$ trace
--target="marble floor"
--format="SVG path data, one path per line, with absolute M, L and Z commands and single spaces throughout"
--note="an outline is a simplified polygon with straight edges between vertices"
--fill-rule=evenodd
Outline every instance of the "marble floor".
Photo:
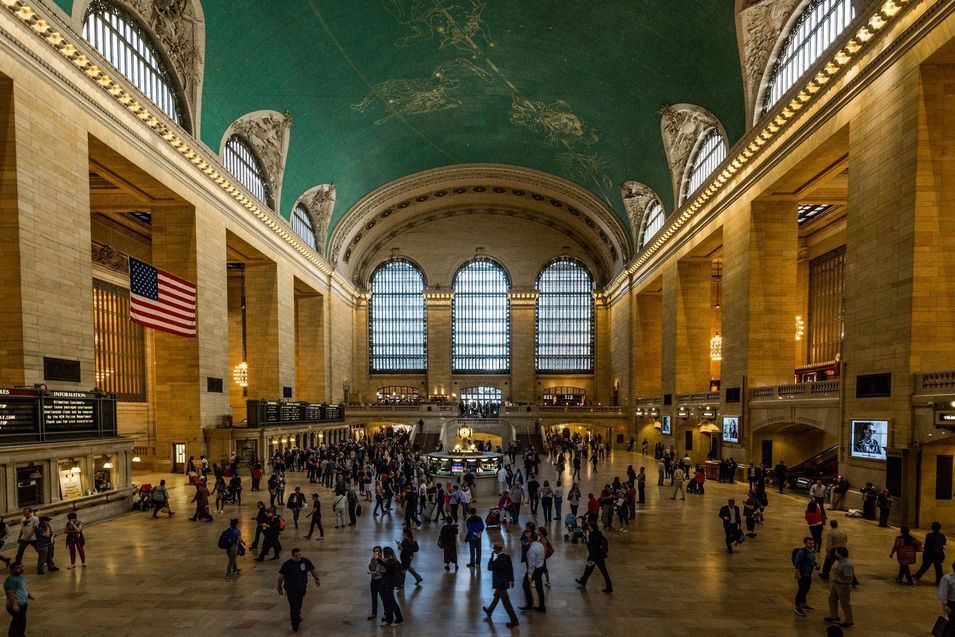
M 422 528 L 415 565 L 425 579 L 421 588 L 410 587 L 399 593 L 406 625 L 383 628 L 365 619 L 370 609 L 366 567 L 371 545 L 393 543 L 400 535 L 402 519 L 394 513 L 384 519 L 371 517 L 368 508 L 356 527 L 335 530 L 328 491 L 321 490 L 327 538 L 321 542 L 300 537 L 307 532 L 289 527 L 281 539 L 286 552 L 298 545 L 315 564 L 322 580 L 320 589 L 310 588 L 304 604 L 302 634 L 439 634 L 468 635 L 521 634 L 689 637 L 770 636 L 779 637 L 825 635 L 827 584 L 816 578 L 808 602 L 816 608 L 804 619 L 791 612 L 795 587 L 789 556 L 806 532 L 801 497 L 772 495 L 765 525 L 735 555 L 726 555 L 718 510 L 728 497 L 743 497 L 744 487 L 708 483 L 706 495 L 673 501 L 651 479 L 647 501 L 626 533 L 611 533 L 609 566 L 616 592 L 604 594 L 598 572 L 585 592 L 573 583 L 584 567 L 585 548 L 562 540 L 563 525 L 551 525 L 556 552 L 548 562 L 552 586 L 548 592 L 548 614 L 522 615 L 520 629 L 505 628 L 506 615 L 499 608 L 492 624 L 485 619 L 480 607 L 491 599 L 490 574 L 482 569 L 466 569 L 467 548 L 459 548 L 461 570 L 446 574 L 436 544 L 437 528 Z M 192 495 L 181 476 L 167 476 L 178 515 L 170 519 L 137 513 L 87 528 L 88 569 L 66 570 L 68 556 L 60 535 L 56 552 L 60 572 L 36 576 L 31 549 L 27 554 L 29 584 L 37 599 L 30 604 L 28 634 L 49 636 L 147 636 L 291 635 L 286 602 L 274 589 L 279 561 L 258 563 L 242 557 L 242 574 L 234 580 L 224 580 L 225 555 L 215 544 L 229 517 L 241 517 L 244 537 L 250 538 L 256 494 L 248 491 L 242 507 L 231 506 L 212 523 L 192 523 L 188 500 Z M 852 554 L 862 585 L 853 595 L 857 635 L 889 637 L 928 635 L 938 613 L 934 585 L 903 587 L 895 583 L 896 564 L 887 557 L 895 532 L 867 521 L 839 518 L 849 535 Z M 583 494 L 648 459 L 617 451 L 611 461 L 599 464 L 596 475 L 584 474 Z M 492 541 L 502 537 L 512 555 L 519 555 L 518 532 L 493 530 L 485 535 L 485 559 Z M 306 487 L 303 474 L 293 474 L 289 483 Z M 542 477 L 554 479 L 554 470 L 548 465 Z M 158 475 L 135 477 L 158 483 Z M 489 506 L 486 498 L 479 506 L 483 515 Z M 523 604 L 523 596 L 515 590 L 514 600 Z

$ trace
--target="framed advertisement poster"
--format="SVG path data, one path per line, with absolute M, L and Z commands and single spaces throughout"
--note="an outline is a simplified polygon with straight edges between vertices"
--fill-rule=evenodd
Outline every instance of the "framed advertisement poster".
M 723 416 L 722 423 L 722 437 L 723 441 L 733 443 L 739 443 L 739 416 Z
M 860 420 L 850 420 L 850 434 L 851 438 L 850 457 L 885 461 L 888 438 L 889 422 L 885 420 Z

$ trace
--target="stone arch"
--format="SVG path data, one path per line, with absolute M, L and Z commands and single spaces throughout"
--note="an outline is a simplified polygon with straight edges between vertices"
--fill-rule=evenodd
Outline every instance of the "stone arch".
M 267 184 L 271 191 L 273 202 L 273 209 L 277 212 L 281 210 L 281 190 L 288 149 L 292 119 L 289 113 L 281 113 L 271 110 L 261 110 L 245 114 L 234 121 L 225 131 L 220 141 L 219 156 L 222 157 L 226 143 L 234 135 L 239 135 L 251 148 L 261 163 L 264 170 Z

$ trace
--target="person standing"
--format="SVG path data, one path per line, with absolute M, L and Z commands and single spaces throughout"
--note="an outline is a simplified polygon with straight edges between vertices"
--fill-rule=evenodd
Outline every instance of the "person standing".
M 558 477 L 554 490 L 554 518 L 559 524 L 562 520 L 562 506 L 564 494 L 561 480 Z
M 313 577 L 316 587 L 320 585 L 319 576 L 315 573 L 313 563 L 302 556 L 299 548 L 292 548 L 291 558 L 284 563 L 279 570 L 277 589 L 280 595 L 285 594 L 289 604 L 291 627 L 294 632 L 298 631 L 302 619 L 301 612 L 303 600 L 306 593 L 308 578 L 309 574 Z
M 438 545 L 443 551 L 444 567 L 446 571 L 450 571 L 450 564 L 454 562 L 455 570 L 458 571 L 457 552 L 457 534 L 459 531 L 459 526 L 450 518 L 446 518 L 445 523 L 439 531 Z
M 510 629 L 520 625 L 509 596 L 509 590 L 514 584 L 514 574 L 513 565 L 510 555 L 504 552 L 504 548 L 502 542 L 495 542 L 491 557 L 486 568 L 492 573 L 492 586 L 494 590 L 494 596 L 490 605 L 481 608 L 490 620 L 499 600 L 510 618 L 506 625 Z
M 346 494 L 342 493 L 336 495 L 333 504 L 332 509 L 336 516 L 336 523 L 335 528 L 344 528 L 345 524 L 344 517 L 347 506 L 347 498 Z
M 392 547 L 384 547 L 382 563 L 384 569 L 381 592 L 384 609 L 383 625 L 397 626 L 403 624 L 403 615 L 395 597 L 395 588 L 400 584 L 401 574 L 401 566 Z
M 794 576 L 798 584 L 794 605 L 794 611 L 798 616 L 805 617 L 805 610 L 813 610 L 806 601 L 811 587 L 813 570 L 819 570 L 816 562 L 814 542 L 810 536 L 803 539 L 804 546 L 793 553 Z
M 719 516 L 723 523 L 727 553 L 733 554 L 733 543 L 739 543 L 741 532 L 741 520 L 740 509 L 735 503 L 735 499 L 729 499 L 727 505 L 722 506 L 719 512 Z
M 87 566 L 85 554 L 85 537 L 83 531 L 83 523 L 79 520 L 75 512 L 70 512 L 67 516 L 67 521 L 65 529 L 66 537 L 66 543 L 70 556 L 70 564 L 67 569 L 74 569 L 76 564 L 76 554 L 79 553 L 81 563 L 83 567 Z
M 888 528 L 888 521 L 891 509 L 893 503 L 893 499 L 888 489 L 884 489 L 877 497 L 877 503 L 879 510 L 879 519 L 878 526 L 884 528 Z
M 658 486 L 664 486 L 664 481 L 666 473 L 666 466 L 665 462 L 663 458 L 658 460 L 657 468 L 658 470 Z
M 39 575 L 44 575 L 44 568 L 48 568 L 49 572 L 54 572 L 60 570 L 55 565 L 53 558 L 54 554 L 54 533 L 51 523 L 51 518 L 44 516 L 39 518 L 40 523 L 37 528 L 35 534 L 36 542 L 35 546 L 38 554 L 38 562 L 37 566 Z
M 523 583 L 525 598 L 525 605 L 519 608 L 526 611 L 535 610 L 545 614 L 546 610 L 543 581 L 543 575 L 545 556 L 545 548 L 540 542 L 536 533 L 531 532 L 526 554 L 526 574 Z M 532 588 L 532 583 L 536 591 L 538 599 L 538 605 L 534 607 Z
M 832 484 L 830 509 L 838 511 L 844 510 L 844 506 L 845 498 L 850 486 L 848 479 L 847 481 L 841 474 L 836 477 L 833 486 Z
M 241 571 L 237 567 L 237 557 L 244 552 L 246 545 L 241 536 L 241 531 L 238 527 L 239 520 L 236 518 L 230 519 L 230 527 L 221 534 L 219 541 L 219 547 L 226 551 L 228 561 L 225 579 L 232 579 L 234 575 Z
M 828 490 L 824 484 L 823 484 L 821 479 L 817 479 L 815 483 L 810 487 L 809 492 L 810 496 L 816 503 L 824 520 L 826 518 L 825 503 Z
M 259 547 L 259 543 L 268 520 L 266 507 L 264 501 L 257 501 L 257 514 L 253 519 L 256 524 L 256 530 L 253 542 L 250 547 L 253 551 Z
M 372 621 L 377 618 L 378 602 L 381 597 L 383 601 L 382 593 L 384 581 L 385 568 L 382 559 L 382 551 L 380 545 L 373 547 L 373 554 L 368 566 L 368 572 L 371 576 L 370 585 L 371 600 L 372 604 L 371 613 L 366 619 Z
M 540 502 L 540 490 L 541 486 L 535 475 L 529 475 L 529 478 L 527 482 L 527 493 L 530 504 L 531 515 L 536 518 Z
M 780 460 L 780 462 L 775 466 L 774 471 L 780 495 L 784 492 L 788 469 L 784 460 Z
M 554 490 L 550 485 L 549 480 L 545 480 L 540 491 L 540 500 L 545 522 L 549 524 L 552 520 L 554 494 Z
M 296 486 L 294 490 L 288 499 L 287 506 L 292 511 L 294 527 L 298 529 L 298 522 L 301 510 L 305 505 L 305 496 L 300 487 Z
M 815 545 L 816 552 L 820 552 L 822 548 L 822 540 L 824 517 L 820 509 L 815 500 L 811 500 L 808 504 L 804 516 Z
M 935 520 L 931 525 L 931 532 L 927 534 L 923 546 L 923 560 L 921 566 L 914 576 L 914 580 L 918 581 L 930 567 L 934 567 L 936 576 L 935 582 L 937 587 L 939 585 L 943 575 L 943 563 L 945 559 L 944 549 L 946 542 L 946 536 L 941 533 L 941 524 Z
M 26 579 L 23 574 L 24 570 L 23 564 L 17 561 L 10 566 L 10 574 L 4 582 L 4 590 L 7 600 L 7 610 L 11 617 L 11 622 L 8 633 L 9 637 L 25 637 L 28 603 L 35 598 L 29 592 Z
M 419 587 L 423 579 L 417 571 L 413 568 L 412 563 L 415 553 L 419 551 L 419 546 L 410 528 L 405 527 L 403 531 L 403 538 L 398 542 L 399 556 L 402 572 L 401 582 L 398 588 L 403 588 L 405 579 L 407 573 L 411 573 L 415 579 L 415 585 Z
M 348 526 L 354 526 L 357 524 L 358 506 L 359 506 L 358 497 L 353 488 L 350 482 L 347 482 L 345 488 L 345 493 L 349 518 L 349 522 Z
M 519 526 L 519 518 L 521 506 L 524 499 L 524 490 L 520 482 L 515 481 L 510 494 L 512 505 L 511 513 L 512 523 Z
M 680 499 L 685 500 L 686 491 L 685 493 L 684 480 L 685 475 L 682 468 L 676 468 L 673 472 L 673 494 L 670 499 L 675 501 L 677 493 L 681 495 Z
M 599 529 L 597 523 L 586 522 L 583 526 L 587 536 L 587 545 L 588 555 L 584 573 L 582 577 L 575 580 L 582 590 L 585 586 L 595 568 L 599 569 L 604 579 L 605 587 L 602 592 L 613 593 L 612 583 L 606 565 L 606 559 L 609 553 L 609 545 L 607 539 Z
M 910 571 L 910 566 L 916 562 L 916 554 L 922 551 L 922 547 L 920 542 L 912 536 L 908 527 L 904 526 L 900 528 L 900 534 L 895 541 L 889 557 L 895 556 L 899 565 L 899 569 L 897 579 L 901 585 L 904 579 L 906 584 L 913 585 L 914 583 L 912 575 Z
M 478 514 L 476 508 L 470 507 L 469 515 L 465 522 L 465 538 L 469 547 L 469 560 L 468 567 L 479 567 L 481 562 L 482 544 L 482 537 L 485 527 L 484 522 Z
M 646 471 L 645 467 L 641 466 L 635 480 L 637 489 L 637 503 L 641 504 L 645 503 Z
M 322 525 L 321 512 L 321 506 L 318 493 L 312 493 L 312 511 L 305 516 L 311 518 L 308 534 L 304 537 L 307 539 L 311 539 L 315 529 L 318 528 L 321 536 L 317 539 L 324 540 L 324 530 Z
M 837 560 L 836 548 L 847 548 L 848 540 L 847 534 L 839 526 L 837 520 L 829 520 L 830 529 L 826 537 L 826 556 L 820 573 L 820 577 L 825 580 L 829 579 L 829 575 L 833 565 Z
M 832 624 L 839 624 L 843 629 L 854 627 L 853 616 L 850 599 L 852 585 L 856 581 L 853 564 L 848 560 L 849 552 L 845 546 L 835 548 L 837 562 L 833 570 L 833 582 L 830 589 L 829 602 L 829 616 L 823 620 Z M 841 605 L 843 616 L 841 623 L 838 609 Z
M 581 492 L 577 483 L 572 483 L 572 487 L 568 493 L 568 502 L 572 515 L 576 518 L 581 498 Z

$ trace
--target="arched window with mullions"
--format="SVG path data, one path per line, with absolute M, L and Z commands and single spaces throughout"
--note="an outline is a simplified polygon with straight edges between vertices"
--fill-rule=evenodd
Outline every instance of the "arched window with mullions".
M 486 258 L 477 258 L 463 265 L 456 273 L 453 281 L 452 324 L 452 372 L 457 373 L 508 373 L 510 368 L 510 353 L 509 278 L 506 272 L 498 263 Z
M 427 370 L 427 335 L 425 302 L 424 297 L 425 281 L 422 272 L 415 264 L 403 259 L 393 259 L 380 265 L 372 275 L 369 307 L 370 373 L 423 372 Z
M 653 236 L 663 228 L 665 217 L 665 212 L 662 204 L 658 201 L 654 201 L 649 206 L 646 213 L 646 218 L 640 238 L 638 249 L 642 249 Z
M 538 293 L 536 308 L 536 371 L 546 373 L 593 373 L 594 320 L 593 279 L 588 269 L 581 262 L 567 258 L 561 258 L 551 263 L 540 272 L 536 285 Z
M 223 164 L 230 173 L 238 179 L 241 184 L 263 203 L 270 207 L 274 206 L 273 197 L 266 172 L 260 160 L 249 144 L 240 135 L 232 134 L 223 148 Z
M 726 158 L 727 150 L 725 139 L 718 128 L 714 127 L 702 134 L 701 141 L 695 151 L 689 163 L 685 178 L 681 200 L 681 205 L 691 195 L 696 192 L 722 162 Z
M 772 108 L 838 38 L 856 16 L 853 0 L 811 0 L 803 9 L 779 48 L 779 52 L 769 74 L 760 114 L 764 114 Z
M 294 232 L 314 250 L 317 250 L 317 240 L 310 212 L 303 204 L 297 204 L 293 209 L 291 219 L 291 225 Z
M 169 69 L 151 36 L 128 11 L 119 4 L 110 0 L 93 0 L 88 7 L 84 20 L 83 37 L 113 66 L 132 84 L 176 123 L 185 126 L 186 119 L 182 100 L 173 74 Z

